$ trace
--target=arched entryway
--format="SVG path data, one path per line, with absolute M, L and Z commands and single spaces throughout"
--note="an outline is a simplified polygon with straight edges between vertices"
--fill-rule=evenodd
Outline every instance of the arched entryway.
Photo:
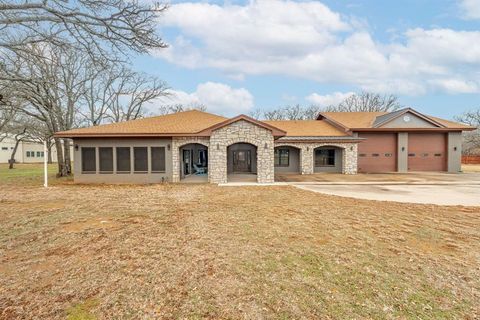
M 301 172 L 301 152 L 299 148 L 287 145 L 282 146 L 278 146 L 274 148 L 274 168 L 275 174 L 291 173 L 298 174 Z
M 344 149 L 340 147 L 334 146 L 322 146 L 314 149 L 314 172 L 322 172 L 343 173 L 343 164 L 344 160 L 343 157 L 344 153 Z
M 240 142 L 227 146 L 227 182 L 257 182 L 257 148 L 254 144 Z
M 208 182 L 208 147 L 202 144 L 196 143 L 191 143 L 183 145 L 179 148 L 180 174 L 180 182 Z

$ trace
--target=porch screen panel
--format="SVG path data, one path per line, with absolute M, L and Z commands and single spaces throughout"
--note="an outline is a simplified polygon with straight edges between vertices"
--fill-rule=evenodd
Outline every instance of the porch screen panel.
M 134 171 L 137 172 L 148 172 L 148 154 L 147 147 L 134 147 Z
M 152 172 L 165 172 L 165 147 L 151 147 L 151 160 Z
M 131 172 L 130 147 L 117 147 L 116 149 L 117 163 L 117 173 L 129 173 Z
M 99 150 L 99 162 L 100 172 L 103 173 L 112 173 L 113 171 L 113 148 L 109 147 L 100 147 Z
M 95 148 L 93 147 L 83 147 L 81 148 L 82 168 L 82 172 L 85 173 L 96 173 L 96 155 Z

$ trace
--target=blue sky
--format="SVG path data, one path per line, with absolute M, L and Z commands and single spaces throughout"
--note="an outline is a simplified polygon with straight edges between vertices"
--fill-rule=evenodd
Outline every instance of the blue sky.
M 210 112 L 228 115 L 247 113 L 255 109 L 269 109 L 289 104 L 316 105 L 324 106 L 335 103 L 352 93 L 363 90 L 398 95 L 402 104 L 432 115 L 450 118 L 467 110 L 480 107 L 480 0 L 444 0 L 362 1 L 358 0 L 336 1 L 286 1 L 265 0 L 261 1 L 230 1 L 172 2 L 169 10 L 159 18 L 161 34 L 171 47 L 135 59 L 136 68 L 164 79 L 172 89 L 172 97 L 156 103 L 205 104 Z

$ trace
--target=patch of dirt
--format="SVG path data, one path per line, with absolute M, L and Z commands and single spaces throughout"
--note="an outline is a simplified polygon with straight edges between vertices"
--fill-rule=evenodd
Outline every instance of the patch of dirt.
M 360 200 L 317 194 L 291 187 L 247 187 L 225 188 L 208 185 L 97 186 L 64 184 L 47 189 L 12 183 L 0 195 L 0 271 L 0 319 L 64 319 L 67 314 L 86 313 L 101 319 L 140 318 L 233 318 L 306 318 L 346 319 L 355 318 L 389 319 L 402 318 L 453 318 L 474 319 L 479 317 L 480 283 L 480 208 L 406 204 Z

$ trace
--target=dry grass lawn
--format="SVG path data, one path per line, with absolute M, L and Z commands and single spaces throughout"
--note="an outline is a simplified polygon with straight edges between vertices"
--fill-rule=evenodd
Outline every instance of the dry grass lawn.
M 322 195 L 289 187 L 250 187 L 224 188 L 207 185 L 93 186 L 72 185 L 70 181 L 58 181 L 49 189 L 42 188 L 39 170 L 32 170 L 31 175 L 9 172 L 0 166 L 0 319 L 139 319 L 161 318 L 288 319 L 292 318 L 355 319 L 479 319 L 480 312 L 480 208 L 448 207 L 377 202 Z
M 480 173 L 480 164 L 463 164 L 462 166 L 462 170 L 463 172 L 472 173 Z

